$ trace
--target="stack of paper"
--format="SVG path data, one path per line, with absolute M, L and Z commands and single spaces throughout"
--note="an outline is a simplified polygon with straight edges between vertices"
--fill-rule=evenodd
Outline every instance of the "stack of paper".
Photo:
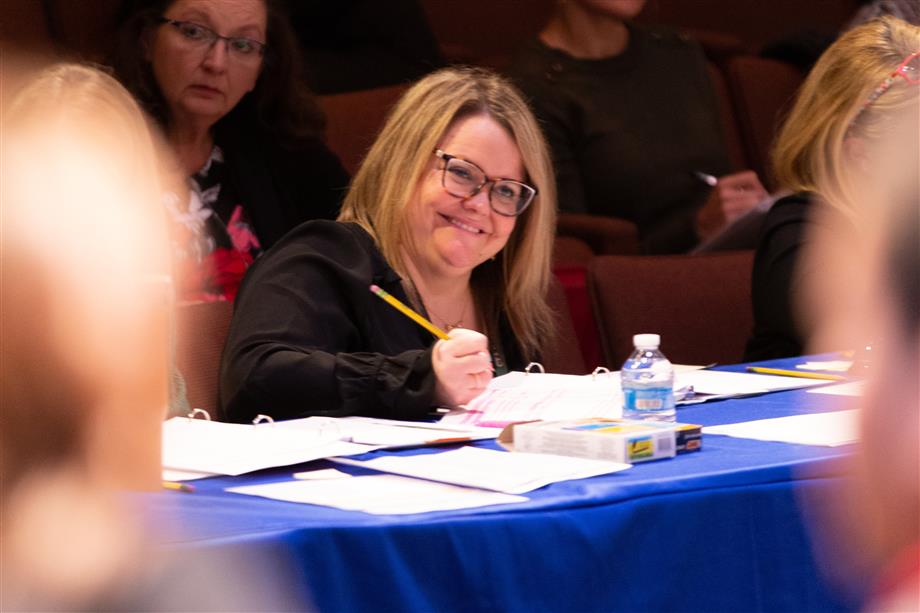
M 821 446 L 837 446 L 858 442 L 858 418 L 856 410 L 834 412 L 799 415 L 708 427 L 704 428 L 704 434 L 716 434 L 757 440 Z
M 276 424 L 244 425 L 178 417 L 164 422 L 162 439 L 163 467 L 171 470 L 228 475 L 238 475 L 267 468 L 296 464 L 337 455 L 354 455 L 368 452 L 369 447 L 339 440 L 321 433 L 281 428 Z
M 450 412 L 439 423 L 443 424 L 503 427 L 511 423 L 538 420 L 554 420 L 588 418 L 621 418 L 623 400 L 619 372 L 582 376 L 512 372 L 492 380 L 486 390 L 462 409 Z M 828 384 L 825 380 L 721 371 L 705 370 L 694 367 L 675 366 L 675 390 L 693 389 L 693 394 L 677 404 L 688 404 Z
M 514 494 L 524 493 L 555 482 L 584 478 L 621 471 L 630 468 L 630 464 L 547 454 L 515 453 L 468 447 L 435 454 L 382 457 L 363 462 L 340 458 L 332 461 L 379 471 L 434 481 Z
M 377 514 L 406 514 L 478 507 L 522 502 L 528 500 L 523 497 L 392 475 L 371 475 L 328 480 L 290 481 L 277 483 L 229 488 L 229 492 L 263 497 L 291 502 L 313 504 Z
M 314 432 L 320 432 L 324 435 L 345 441 L 370 446 L 376 449 L 384 448 L 389 449 L 416 446 L 425 446 L 493 439 L 500 433 L 500 429 L 461 425 L 453 425 L 442 423 L 417 422 L 381 419 L 354 416 L 342 418 L 314 417 L 277 422 L 276 427 Z

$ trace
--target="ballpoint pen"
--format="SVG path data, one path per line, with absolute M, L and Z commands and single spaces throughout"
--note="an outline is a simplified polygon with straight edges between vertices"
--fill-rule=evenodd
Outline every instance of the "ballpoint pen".
M 711 187 L 715 187 L 719 181 L 717 177 L 713 175 L 699 171 L 694 171 L 694 175 L 702 181 Z

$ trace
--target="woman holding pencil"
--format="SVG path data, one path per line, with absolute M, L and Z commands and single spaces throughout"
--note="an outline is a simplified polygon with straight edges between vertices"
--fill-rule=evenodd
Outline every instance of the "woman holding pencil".
M 481 392 L 495 374 L 519 368 L 538 356 L 551 328 L 551 313 L 545 301 L 556 207 L 551 165 L 540 130 L 518 92 L 504 79 L 486 70 L 468 68 L 439 70 L 418 82 L 396 106 L 355 177 L 338 222 L 312 221 L 297 228 L 254 265 L 242 285 L 224 354 L 221 375 L 222 418 L 245 422 L 261 412 L 279 419 L 316 415 L 365 415 L 403 419 L 423 418 L 435 407 L 463 405 Z

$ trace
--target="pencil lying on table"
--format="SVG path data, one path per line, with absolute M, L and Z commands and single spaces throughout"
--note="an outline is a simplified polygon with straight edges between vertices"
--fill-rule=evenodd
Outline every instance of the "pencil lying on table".
M 165 489 L 184 492 L 191 493 L 195 491 L 195 487 L 191 485 L 183 483 L 171 481 L 163 481 L 161 486 Z
M 831 374 L 826 374 L 774 368 L 749 366 L 746 370 L 754 373 L 776 375 L 802 378 L 815 379 L 837 381 L 842 381 L 847 379 L 843 376 Z
M 408 317 L 426 329 L 440 339 L 445 340 L 449 338 L 448 334 L 384 290 L 375 284 L 371 284 L 370 289 L 372 292 Z

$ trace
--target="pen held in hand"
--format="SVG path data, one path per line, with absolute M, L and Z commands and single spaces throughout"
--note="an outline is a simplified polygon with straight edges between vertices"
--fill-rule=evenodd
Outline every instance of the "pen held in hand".
M 439 338 L 446 341 L 449 337 L 448 334 L 384 290 L 375 284 L 372 284 L 369 289 L 376 295 Z
M 694 175 L 709 186 L 714 187 L 718 184 L 719 180 L 716 176 L 700 171 L 694 171 Z

